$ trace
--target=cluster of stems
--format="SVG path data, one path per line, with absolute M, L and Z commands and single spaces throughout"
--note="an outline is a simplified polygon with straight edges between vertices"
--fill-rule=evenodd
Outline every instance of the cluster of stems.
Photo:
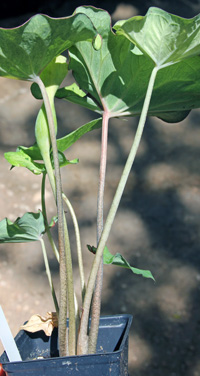
M 104 226 L 104 215 L 103 211 L 104 203 L 104 191 L 106 170 L 107 152 L 108 127 L 109 119 L 112 115 L 105 109 L 103 113 L 102 126 L 102 133 L 99 186 L 97 210 L 97 249 L 87 284 L 85 284 L 81 247 L 80 235 L 77 220 L 72 205 L 62 191 L 60 168 L 59 163 L 54 120 L 49 98 L 42 80 L 37 76 L 34 81 L 39 85 L 43 98 L 47 117 L 54 163 L 54 170 L 51 164 L 44 161 L 57 208 L 58 224 L 58 252 L 52 237 L 47 223 L 47 219 L 45 203 L 45 182 L 46 172 L 43 177 L 42 188 L 42 209 L 46 224 L 47 234 L 55 254 L 60 266 L 60 296 L 58 304 L 51 276 L 44 244 L 42 240 L 42 246 L 45 264 L 55 306 L 59 318 L 58 323 L 59 342 L 60 356 L 91 353 L 96 351 L 101 302 L 101 294 L 103 278 L 103 253 L 122 195 L 130 172 L 139 146 L 147 116 L 149 106 L 156 76 L 158 69 L 155 67 L 152 72 L 149 82 L 138 126 L 128 158 L 124 168 L 112 203 Z M 63 201 L 67 206 L 68 210 L 71 214 L 74 225 L 76 237 L 81 286 L 82 291 L 81 314 L 79 311 L 74 290 L 71 252 L 66 219 L 63 207 Z M 88 333 L 88 325 L 90 313 L 91 313 L 91 322 L 89 334 Z M 69 329 L 66 328 L 66 321 L 68 315 L 69 321 Z

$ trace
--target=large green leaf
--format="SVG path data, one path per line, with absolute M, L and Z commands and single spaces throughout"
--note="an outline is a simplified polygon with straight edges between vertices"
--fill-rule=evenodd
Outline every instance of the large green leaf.
M 200 54 L 200 14 L 191 19 L 182 18 L 168 13 L 156 7 L 150 7 L 145 17 L 137 16 L 127 20 L 118 21 L 114 26 L 114 28 L 118 34 L 123 34 L 143 52 L 153 60 L 155 64 L 159 67 L 165 64 L 172 64 L 192 56 L 196 56 Z
M 41 212 L 35 213 L 28 212 L 24 214 L 21 218 L 17 218 L 17 219 L 13 224 L 10 220 L 6 218 L 0 221 L 0 243 L 17 243 L 30 242 L 35 241 L 40 239 L 45 230 L 44 218 Z
M 131 266 L 128 262 L 120 253 L 116 253 L 115 255 L 111 254 L 107 247 L 104 248 L 103 257 L 103 263 L 106 265 L 110 265 L 110 264 L 128 269 L 130 270 L 135 274 L 141 275 L 146 278 L 150 278 L 154 280 L 155 282 L 155 280 L 151 272 L 147 270 L 142 270 Z M 96 252 L 96 247 L 87 245 L 89 251 L 95 254 Z
M 199 68 L 200 64 L 200 56 L 194 56 L 183 61 L 167 67 L 158 71 L 149 109 L 149 115 L 154 115 L 159 117 L 166 116 L 170 122 L 179 121 L 183 119 L 191 109 L 198 108 L 200 107 L 200 72 Z M 143 100 L 133 106 L 137 113 L 141 108 Z
M 92 41 L 96 34 L 96 32 L 89 18 L 83 14 L 78 14 L 68 17 L 55 19 L 44 15 L 37 15 L 33 17 L 24 24 L 16 28 L 8 29 L 0 28 L 0 76 L 20 79 L 25 80 L 32 80 L 35 76 L 39 75 L 52 59 L 60 54 L 78 41 L 81 40 L 88 40 Z
M 63 97 L 72 102 L 80 104 L 99 113 L 103 113 L 104 110 L 108 112 L 110 117 L 127 116 L 131 116 L 140 115 L 147 87 L 152 70 L 155 65 L 153 60 L 143 53 L 131 43 L 127 36 L 113 33 L 110 27 L 110 18 L 107 12 L 91 7 L 79 7 L 76 12 L 85 12 L 91 19 L 97 29 L 98 33 L 102 35 L 102 48 L 96 52 L 90 43 L 83 41 L 70 48 L 70 63 L 69 68 L 71 68 L 74 76 L 82 92 L 76 91 L 75 95 L 69 92 L 69 88 L 63 89 L 59 89 L 55 96 L 59 97 Z M 167 121 L 174 122 L 182 120 L 192 108 L 198 108 L 200 101 L 200 73 L 199 66 L 200 60 L 199 56 L 193 56 L 173 65 L 168 66 L 158 72 L 148 113 L 153 116 L 157 116 Z M 85 96 L 81 93 L 85 91 Z

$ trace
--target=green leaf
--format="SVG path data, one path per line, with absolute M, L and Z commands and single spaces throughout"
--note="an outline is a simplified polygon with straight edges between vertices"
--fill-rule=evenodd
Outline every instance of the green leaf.
M 41 212 L 35 213 L 28 212 L 24 214 L 21 218 L 17 218 L 13 224 L 10 220 L 6 218 L 0 221 L 0 243 L 16 243 L 20 242 L 21 243 L 34 241 L 39 240 L 45 231 L 45 227 L 44 220 L 43 216 Z
M 170 123 L 174 123 L 183 121 L 188 115 L 190 112 L 190 110 L 186 110 L 188 111 L 182 111 L 178 112 L 174 111 L 171 112 L 161 113 L 159 117 L 159 113 L 157 113 L 157 117 L 166 122 Z
M 35 174 L 38 175 L 46 171 L 44 164 L 40 163 L 34 162 L 31 158 L 25 151 L 21 150 L 20 150 L 16 152 L 8 152 L 4 154 L 5 159 L 13 166 L 18 167 L 24 167 L 28 169 Z
M 56 97 L 60 99 L 64 99 L 70 102 L 75 103 L 84 107 L 90 110 L 92 110 L 98 113 L 101 113 L 102 111 L 93 99 L 80 89 L 76 83 L 73 83 L 73 84 L 63 88 L 58 89 L 56 93 Z
M 87 95 L 93 99 L 98 107 L 98 111 L 102 111 L 102 96 L 101 89 L 107 77 L 115 70 L 112 61 L 112 57 L 109 52 L 108 47 L 108 39 L 114 37 L 114 35 L 111 31 L 111 20 L 109 14 L 105 11 L 96 8 L 90 7 L 81 7 L 77 8 L 76 13 L 85 13 L 89 17 L 90 17 L 102 39 L 102 46 L 100 50 L 96 50 L 88 43 L 83 43 L 81 42 L 77 43 L 75 48 L 70 48 L 70 61 L 69 68 L 73 70 L 73 74 L 81 89 L 87 93 Z M 112 93 L 112 85 L 110 89 Z
M 102 124 L 102 118 L 100 118 L 91 121 L 78 128 L 74 131 L 67 135 L 59 139 L 57 139 L 57 142 L 58 150 L 63 152 L 67 149 L 79 139 L 84 135 L 92 130 L 101 128 Z
M 24 147 L 24 151 L 23 152 L 23 147 L 19 147 L 17 152 L 8 152 L 4 154 L 5 159 L 13 166 L 11 167 L 24 167 L 26 168 L 36 175 L 46 172 L 46 168 L 44 164 L 42 163 L 35 162 L 29 155 L 29 149 Z M 66 159 L 65 155 L 60 151 L 58 151 L 59 161 L 60 167 L 63 167 L 70 164 L 76 164 L 80 161 L 78 159 L 70 160 Z M 53 156 L 51 160 L 52 162 L 52 167 L 53 165 Z
M 50 223 L 49 224 L 49 228 L 50 228 L 54 227 L 58 220 L 58 216 L 53 216 Z
M 29 147 L 21 146 L 17 147 L 16 152 L 21 151 L 22 151 L 28 155 L 33 160 L 42 160 L 42 157 L 38 146 L 36 142 L 34 145 Z
M 39 163 L 34 161 L 42 160 L 41 154 L 37 144 L 32 145 L 31 147 L 19 146 L 15 152 L 8 152 L 4 154 L 6 160 L 13 166 L 20 167 L 25 167 L 29 169 L 32 173 L 38 174 L 42 173 L 46 170 L 44 164 Z M 62 167 L 69 164 L 74 164 L 78 163 L 78 159 L 73 159 L 75 160 L 70 161 L 64 156 L 63 152 L 68 149 L 71 145 L 87 133 L 93 130 L 101 128 L 102 124 L 102 118 L 100 118 L 85 124 L 74 131 L 63 137 L 57 140 L 57 144 L 59 152 L 60 166 Z
M 42 72 L 40 76 L 46 88 L 48 95 L 51 99 L 53 99 L 58 88 L 61 84 L 68 72 L 68 68 L 67 61 L 65 57 L 61 55 L 59 55 L 50 62 L 47 66 Z M 36 99 L 43 99 L 42 96 L 39 86 L 35 83 L 33 83 L 31 87 L 31 91 L 33 95 Z
M 60 151 L 58 151 L 59 164 L 61 168 L 62 167 L 63 167 L 70 164 L 76 164 L 80 161 L 77 159 L 71 160 L 71 161 L 67 159 L 66 158 L 64 154 Z M 53 155 L 51 155 L 51 160 L 53 168 L 54 168 Z
M 200 56 L 194 56 L 183 61 L 165 68 L 158 71 L 157 77 L 150 106 L 150 114 L 162 117 L 161 113 L 166 117 L 166 113 L 170 113 L 171 119 L 172 122 L 177 121 L 176 118 L 180 118 L 186 116 L 186 111 L 196 108 L 199 108 L 200 104 L 200 72 L 199 68 L 200 60 Z M 172 112 L 174 112 L 174 121 L 173 116 Z
M 69 17 L 59 18 L 53 18 L 40 14 L 33 17 L 21 26 L 15 28 L 9 29 L 0 28 L 0 76 L 25 80 L 32 80 L 35 76 L 39 75 L 44 68 L 51 62 L 53 58 L 59 55 L 78 41 L 83 40 L 88 40 L 92 41 L 97 34 L 90 20 L 86 15 L 82 14 L 73 15 Z
M 105 265 L 109 265 L 112 264 L 121 267 L 129 269 L 135 274 L 141 275 L 146 278 L 150 278 L 154 280 L 155 282 L 155 280 L 151 272 L 147 270 L 142 270 L 131 266 L 128 262 L 120 253 L 116 253 L 115 255 L 112 255 L 109 251 L 107 247 L 104 248 L 103 257 L 103 262 Z M 97 248 L 87 245 L 89 251 L 95 254 Z
M 83 96 L 69 95 L 66 88 L 66 99 L 72 102 L 81 104 L 85 107 L 92 109 L 90 105 L 92 100 L 96 107 L 93 104 L 93 110 L 101 114 L 104 110 L 108 111 L 110 117 L 129 116 L 133 116 L 140 115 L 142 108 L 151 72 L 155 65 L 154 61 L 132 44 L 128 38 L 122 33 L 113 34 L 110 27 L 110 18 L 107 12 L 91 7 L 79 7 L 76 12 L 84 12 L 90 17 L 96 28 L 98 33 L 102 35 L 102 46 L 100 51 L 95 51 L 91 44 L 83 41 L 70 48 L 70 62 L 69 66 L 80 88 L 86 94 Z M 194 108 L 199 108 L 200 102 L 200 72 L 199 68 L 200 60 L 199 56 L 187 57 L 188 58 L 162 69 L 158 72 L 148 113 L 151 116 L 158 116 L 167 121 L 174 122 L 178 121 L 186 116 L 187 112 Z M 155 29 L 152 24 L 152 34 Z M 60 89 L 56 95 L 60 96 Z M 61 93 L 65 94 L 63 88 Z
M 158 8 L 150 7 L 145 17 L 137 16 L 127 20 L 123 20 L 116 23 L 114 27 L 118 34 L 123 34 L 145 54 L 152 59 L 157 66 L 160 67 L 165 64 L 172 64 L 192 56 L 196 56 L 200 54 L 200 45 L 199 41 L 200 37 L 200 14 L 191 19 L 182 18 L 166 12 Z

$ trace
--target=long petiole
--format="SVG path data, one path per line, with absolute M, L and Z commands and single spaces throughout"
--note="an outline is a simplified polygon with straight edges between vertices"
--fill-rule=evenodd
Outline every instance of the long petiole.
M 104 206 L 104 198 L 105 178 L 106 174 L 107 154 L 108 135 L 108 131 L 109 113 L 106 111 L 104 111 L 102 122 L 102 129 L 101 152 L 100 162 L 99 181 L 98 199 L 97 206 L 97 247 L 103 230 Z M 88 347 L 88 353 L 96 353 L 96 348 L 98 333 L 100 315 L 101 305 L 101 299 L 103 280 L 103 256 L 99 266 L 96 280 L 95 287 L 92 304 L 91 319 L 91 323 L 89 336 Z
M 45 198 L 45 187 L 46 173 L 43 174 L 41 189 L 41 195 L 42 211 L 45 221 L 45 227 L 48 238 L 54 253 L 57 260 L 59 263 L 59 253 L 56 246 L 50 231 L 48 224 L 46 209 Z
M 154 85 L 158 69 L 157 67 L 154 67 L 149 82 L 143 106 L 138 126 L 132 146 L 126 163 L 115 194 L 110 210 L 108 214 L 97 250 L 91 271 L 89 278 L 86 292 L 83 307 L 83 312 L 81 320 L 78 342 L 78 348 L 79 354 L 84 353 L 84 345 L 87 340 L 87 325 L 89 317 L 90 307 L 91 302 L 97 274 L 107 240 L 118 208 L 124 189 L 136 155 L 141 139 L 143 132 L 144 127 L 146 120 Z
M 36 76 L 34 80 L 40 88 L 44 102 L 46 112 L 48 121 L 50 135 L 52 147 L 54 163 L 55 173 L 56 195 L 56 199 L 58 219 L 58 241 L 59 245 L 60 267 L 60 304 L 58 332 L 59 336 L 59 343 L 60 355 L 64 357 L 67 353 L 66 332 L 67 303 L 67 287 L 66 270 L 65 247 L 65 240 L 64 219 L 62 199 L 62 194 L 61 179 L 57 147 L 55 129 L 54 123 L 53 116 L 50 103 L 49 98 L 44 85 L 42 81 L 39 76 Z
M 65 203 L 66 204 L 72 218 L 73 223 L 75 231 L 76 240 L 77 250 L 78 259 L 79 269 L 80 280 L 81 284 L 82 300 L 83 300 L 85 292 L 85 281 L 84 272 L 82 255 L 81 244 L 80 234 L 78 222 L 73 208 L 69 200 L 63 192 L 62 196 Z
M 48 259 L 45 245 L 43 239 L 41 238 L 40 240 L 42 248 L 44 261 L 45 264 L 46 272 L 48 279 L 51 290 L 52 296 L 54 303 L 57 315 L 59 318 L 59 308 L 53 283 L 50 270 Z

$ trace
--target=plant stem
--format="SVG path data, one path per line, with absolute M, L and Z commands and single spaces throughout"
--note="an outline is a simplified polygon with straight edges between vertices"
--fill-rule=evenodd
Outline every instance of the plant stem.
M 72 266 L 72 262 L 70 246 L 69 237 L 66 219 L 64 221 L 64 231 L 66 250 L 66 266 L 67 288 L 67 292 L 68 308 L 69 326 L 68 345 L 68 349 L 69 355 L 75 355 L 76 353 L 76 315 L 75 311 L 74 292 L 73 273 Z M 65 324 L 66 326 L 66 321 Z
M 84 272 L 82 255 L 81 244 L 79 227 L 75 212 L 69 200 L 63 192 L 62 196 L 65 203 L 66 204 L 71 215 L 74 226 L 76 239 L 77 249 L 78 260 L 79 268 L 79 272 L 81 285 L 82 299 L 83 300 L 85 292 L 85 281 Z
M 42 238 L 40 240 L 42 248 L 44 261 L 45 264 L 46 272 L 48 279 L 51 290 L 54 303 L 57 315 L 59 318 L 59 308 L 57 300 L 53 283 L 50 270 L 49 264 L 47 256 L 47 254 L 44 242 Z
M 59 246 L 60 268 L 60 303 L 58 334 L 59 332 L 59 347 L 61 356 L 65 356 L 67 352 L 66 335 L 66 328 L 67 306 L 67 289 L 66 270 L 65 247 L 65 241 L 64 220 L 62 198 L 62 194 L 61 179 L 59 163 L 54 122 L 50 103 L 49 98 L 44 85 L 42 81 L 39 76 L 36 76 L 34 80 L 39 86 L 42 94 L 46 111 L 48 122 L 53 154 L 55 172 L 56 194 L 56 199 L 58 219 L 58 240 Z
M 102 124 L 102 130 L 101 151 L 100 163 L 99 182 L 98 198 L 97 209 L 97 243 L 98 245 L 103 229 L 103 225 L 104 203 L 104 199 L 105 177 L 106 173 L 107 155 L 108 131 L 109 112 L 105 111 L 104 111 L 103 115 Z
M 141 139 L 143 131 L 147 116 L 149 106 L 157 73 L 158 69 L 157 67 L 154 67 L 149 82 L 143 106 L 138 126 L 132 146 L 120 180 L 109 212 L 107 218 L 96 253 L 91 271 L 89 278 L 86 292 L 83 307 L 83 312 L 81 320 L 79 336 L 78 343 L 78 348 L 80 353 L 82 353 L 82 343 L 86 342 L 87 332 L 87 326 L 89 315 L 91 301 L 96 279 L 96 277 L 102 257 L 105 246 L 115 217 L 122 195 L 130 172 L 138 149 Z
M 105 110 L 103 114 L 102 125 L 102 129 L 101 152 L 100 164 L 99 181 L 98 200 L 97 207 L 97 247 L 103 230 L 104 204 L 104 198 L 105 178 L 106 174 L 107 154 L 108 135 L 108 131 L 109 113 Z M 101 299 L 103 280 L 103 257 L 102 257 L 97 274 L 95 288 L 93 296 L 92 306 L 91 323 L 89 336 L 88 349 L 88 353 L 96 353 L 96 347 L 98 335 L 100 314 L 101 306 Z
M 45 187 L 46 173 L 43 174 L 41 189 L 41 195 L 42 211 L 45 221 L 45 229 L 50 243 L 56 258 L 59 263 L 59 253 L 55 244 L 49 228 L 48 223 L 46 210 L 45 199 Z

